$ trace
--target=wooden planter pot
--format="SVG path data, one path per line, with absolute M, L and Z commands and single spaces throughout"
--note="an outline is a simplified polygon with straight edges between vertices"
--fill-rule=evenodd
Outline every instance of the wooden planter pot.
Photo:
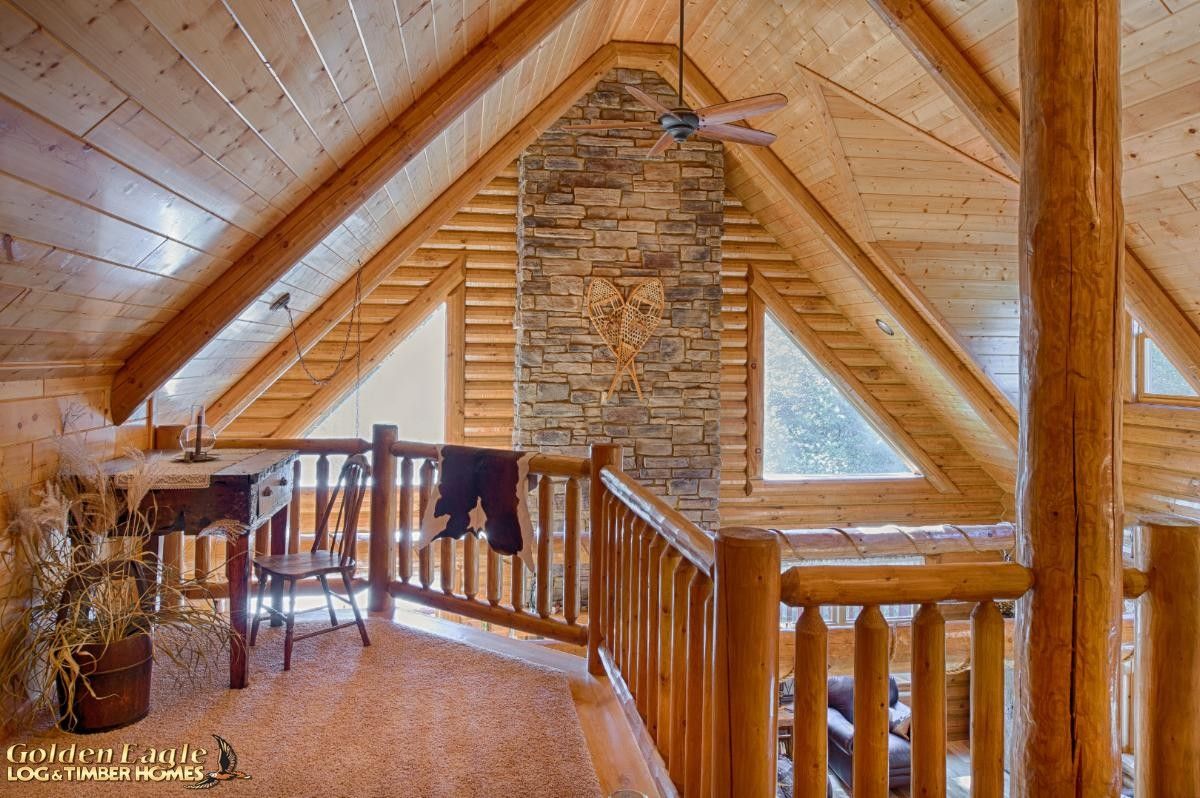
M 75 686 L 73 703 L 74 717 L 70 717 L 66 705 L 67 692 L 59 684 L 60 727 L 68 731 L 84 734 L 102 732 L 126 726 L 144 718 L 149 713 L 153 646 L 150 634 L 140 634 L 120 640 L 110 645 L 92 644 L 81 647 L 78 657 L 82 667 L 82 676 Z M 91 692 L 82 680 L 85 676 L 91 687 Z

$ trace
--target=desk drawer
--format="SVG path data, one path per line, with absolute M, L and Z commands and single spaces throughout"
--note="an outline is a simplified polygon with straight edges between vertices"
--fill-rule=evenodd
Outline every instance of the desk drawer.
M 276 511 L 290 502 L 293 488 L 291 481 L 290 474 L 281 473 L 270 475 L 257 485 L 257 517 L 261 519 L 273 515 Z

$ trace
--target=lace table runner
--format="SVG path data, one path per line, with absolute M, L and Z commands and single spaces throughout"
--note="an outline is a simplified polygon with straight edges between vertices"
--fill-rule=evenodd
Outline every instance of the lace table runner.
M 202 489 L 210 486 L 212 477 L 220 472 L 266 451 L 261 449 L 218 449 L 213 452 L 217 459 L 205 462 L 191 463 L 175 461 L 179 454 L 157 453 L 147 458 L 147 474 L 151 481 L 149 489 Z M 126 487 L 134 477 L 138 468 L 130 459 L 124 459 L 115 463 L 115 470 L 110 473 L 115 485 L 120 488 Z

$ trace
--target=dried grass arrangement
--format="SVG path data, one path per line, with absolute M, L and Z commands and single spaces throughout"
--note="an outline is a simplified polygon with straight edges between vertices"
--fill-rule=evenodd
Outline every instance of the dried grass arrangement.
M 78 706 L 107 707 L 109 713 L 126 698 L 97 691 L 104 653 L 129 648 L 124 642 L 138 638 L 149 656 L 170 658 L 180 667 L 171 669 L 185 679 L 200 675 L 227 645 L 231 628 L 211 599 L 188 599 L 185 594 L 197 581 L 161 585 L 154 579 L 155 561 L 142 544 L 154 528 L 155 509 L 143 507 L 158 464 L 137 452 L 129 453 L 139 462 L 130 481 L 117 490 L 100 463 L 68 437 L 60 447 L 60 462 L 55 477 L 11 509 L 0 549 L 0 568 L 7 583 L 0 598 L 0 701 L 18 708 L 17 728 L 30 728 L 49 713 L 63 728 L 85 730 L 77 713 Z M 145 692 L 148 712 L 149 664 L 147 660 L 136 688 Z M 110 680 L 103 683 L 107 690 L 115 683 Z

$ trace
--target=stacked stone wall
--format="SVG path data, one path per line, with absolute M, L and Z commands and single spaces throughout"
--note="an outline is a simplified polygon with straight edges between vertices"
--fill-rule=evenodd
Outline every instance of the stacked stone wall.
M 591 444 L 614 442 L 624 446 L 626 470 L 706 529 L 716 528 L 720 464 L 720 272 L 725 184 L 723 150 L 719 143 L 695 138 L 654 158 L 645 157 L 658 134 L 631 130 L 568 133 L 552 128 L 520 158 L 520 181 L 515 443 L 521 447 L 585 456 Z M 645 401 L 640 401 L 627 377 L 614 398 L 602 400 L 616 368 L 613 357 L 584 315 L 583 299 L 590 280 L 603 276 L 626 293 L 645 278 L 658 277 L 664 282 L 666 301 L 662 322 L 635 362 Z M 668 84 L 652 72 L 616 70 L 576 105 L 562 122 L 602 119 L 655 121 L 653 116 L 621 88 L 633 83 L 672 107 L 676 101 Z

